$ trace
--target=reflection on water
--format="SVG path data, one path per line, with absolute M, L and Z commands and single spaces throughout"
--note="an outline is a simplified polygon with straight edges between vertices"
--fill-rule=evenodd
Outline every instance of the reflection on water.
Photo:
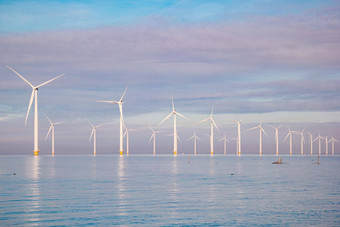
M 30 222 L 39 222 L 40 220 L 40 214 L 41 204 L 40 185 L 39 178 L 41 173 L 40 172 L 40 159 L 42 159 L 38 156 L 33 156 L 35 157 L 30 157 L 31 161 L 27 163 L 27 172 L 31 173 L 31 178 L 32 180 L 30 185 L 28 189 L 30 193 L 28 195 L 30 199 L 29 198 L 28 210 L 31 214 L 27 217 L 27 221 Z
M 117 184 L 118 202 L 119 215 L 126 215 L 127 213 L 126 207 L 127 203 L 127 196 L 125 186 L 125 163 L 125 157 L 123 156 L 119 156 L 121 157 L 118 157 L 118 165 L 117 177 L 118 175 Z

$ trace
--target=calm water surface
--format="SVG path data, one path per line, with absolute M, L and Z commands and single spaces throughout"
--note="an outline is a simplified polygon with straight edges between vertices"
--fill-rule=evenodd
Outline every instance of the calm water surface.
M 252 225 L 305 226 L 309 225 L 326 226 L 340 226 L 340 157 L 320 157 L 320 165 L 316 165 L 317 157 L 282 156 L 284 165 L 271 165 L 278 158 L 274 156 L 244 156 L 240 157 L 230 156 L 158 156 L 99 156 L 38 156 L 0 156 L 0 226 L 27 225 L 36 226 L 113 225 L 121 225 L 132 226 L 136 225 L 153 226 L 193 225 L 200 226 L 247 226 Z

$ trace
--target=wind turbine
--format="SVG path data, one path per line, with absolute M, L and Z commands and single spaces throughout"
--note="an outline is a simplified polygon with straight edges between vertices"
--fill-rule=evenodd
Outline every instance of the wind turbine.
M 134 129 L 128 129 L 125 125 L 125 132 L 123 136 L 124 138 L 126 135 L 126 152 L 128 156 L 129 154 L 129 132 L 133 132 L 138 130 Z
M 311 155 L 313 155 L 313 135 L 309 132 L 308 131 L 309 136 L 310 146 L 311 151 Z
M 174 143 L 173 147 L 174 151 L 174 155 L 177 155 L 177 137 L 178 139 L 177 133 L 176 122 L 177 124 L 176 119 L 176 117 L 177 115 L 183 118 L 187 119 L 189 118 L 187 118 L 181 114 L 176 111 L 174 105 L 173 97 L 171 98 L 172 104 L 172 112 L 161 121 L 158 125 L 158 126 L 162 124 L 164 122 L 171 117 L 172 114 L 174 118 L 174 130 L 173 137 Z
M 329 142 L 332 142 L 332 155 L 336 154 L 334 152 L 334 142 L 338 142 L 337 141 L 332 135 L 331 141 L 330 139 Z
M 120 113 L 120 152 L 119 150 L 120 155 L 123 155 L 124 151 L 123 144 L 123 127 L 124 123 L 123 116 L 123 108 L 122 110 L 123 102 L 123 98 L 125 94 L 128 87 L 127 86 L 123 93 L 119 101 L 96 101 L 98 102 L 109 103 L 118 104 Z
M 259 122 L 261 123 L 257 126 L 252 128 L 247 129 L 249 130 L 247 131 L 257 129 L 258 127 L 259 131 L 259 136 L 260 134 L 259 141 L 259 153 L 261 157 L 262 153 L 262 132 L 268 137 L 267 133 L 265 132 L 262 126 L 262 122 Z
M 321 155 L 321 139 L 325 139 L 319 135 L 321 134 L 319 133 L 317 138 L 316 138 L 312 141 L 314 141 L 318 139 L 319 145 L 319 155 Z
M 196 146 L 197 138 L 199 141 L 199 138 L 196 134 L 194 130 L 194 135 L 187 140 L 188 142 L 190 139 L 194 139 L 194 155 L 196 155 Z
M 226 155 L 226 143 L 228 142 L 229 144 L 229 140 L 226 138 L 225 134 L 224 137 L 220 140 L 218 141 L 223 141 L 224 143 L 224 155 Z
M 300 132 L 295 132 L 295 134 L 301 135 L 301 141 L 300 139 L 301 143 L 301 155 L 303 155 L 303 151 L 304 149 L 303 144 L 305 143 L 303 133 L 305 129 L 304 129 Z
M 156 153 L 156 141 L 155 143 L 156 139 L 156 134 L 162 131 L 154 131 L 153 128 L 149 127 L 151 129 L 152 133 L 151 138 L 150 136 L 149 143 L 150 143 L 153 138 L 153 155 L 157 154 Z
M 29 85 L 31 86 L 32 90 L 27 112 L 25 120 L 25 124 L 26 126 L 28 116 L 34 99 L 35 103 L 34 114 L 34 148 L 33 153 L 34 151 L 34 156 L 38 156 L 39 151 L 38 138 L 38 99 L 37 94 L 38 88 L 39 88 L 55 80 L 64 75 L 65 74 L 62 74 L 37 86 L 34 86 L 27 80 L 17 72 L 13 69 L 11 67 L 7 66 L 7 67 L 22 79 Z
M 289 127 L 288 128 L 289 132 L 287 134 L 284 140 L 285 141 L 288 137 L 289 135 L 290 139 L 290 155 L 292 155 L 292 133 L 294 132 L 291 131 Z
M 325 145 L 326 155 L 328 155 L 328 141 L 329 143 L 328 138 L 326 135 L 325 137 L 323 137 L 325 141 Z
M 213 119 L 213 107 L 211 113 L 210 117 L 200 121 L 199 123 L 206 122 L 204 121 L 208 121 L 210 120 L 211 129 L 210 140 L 210 150 L 212 156 L 214 152 L 214 141 L 213 132 L 214 126 L 219 132 L 219 130 L 214 120 Z
M 58 122 L 54 123 L 47 117 L 48 116 L 44 114 L 47 119 L 50 123 L 50 127 L 47 134 L 45 138 L 46 141 L 47 139 L 47 138 L 50 132 L 52 131 L 52 136 L 51 134 L 52 138 L 52 156 L 54 156 L 54 137 L 55 139 L 54 133 L 54 129 L 55 125 L 57 125 L 63 123 L 63 120 L 62 122 Z
M 237 155 L 240 156 L 241 154 L 241 134 L 240 125 L 242 121 L 240 119 L 239 121 L 233 120 L 234 122 L 238 124 L 238 131 L 237 144 L 236 142 L 237 146 Z
M 101 124 L 97 126 L 94 126 L 89 120 L 88 122 L 92 127 L 91 136 L 90 134 L 89 142 L 91 139 L 93 135 L 94 147 L 94 156 L 96 156 L 96 132 L 97 128 L 98 128 L 104 125 L 105 124 Z
M 278 144 L 279 140 L 278 134 L 278 130 L 281 126 L 281 125 L 277 127 L 271 126 L 269 127 L 272 127 L 275 131 L 275 136 L 276 150 L 276 156 L 278 156 L 279 152 L 279 148 Z

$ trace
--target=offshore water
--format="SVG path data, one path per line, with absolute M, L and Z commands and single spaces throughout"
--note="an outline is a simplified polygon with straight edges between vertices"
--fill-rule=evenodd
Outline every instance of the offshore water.
M 28 225 L 32 226 L 117 225 L 134 226 L 138 225 L 153 226 L 193 225 L 198 226 L 246 226 L 267 225 L 290 226 L 340 226 L 340 157 L 334 156 L 320 157 L 320 165 L 317 165 L 317 156 L 280 156 L 285 164 L 275 165 L 271 164 L 278 159 L 274 156 L 189 156 L 142 156 L 133 155 L 121 157 L 113 155 L 79 156 L 0 156 L 0 226 Z

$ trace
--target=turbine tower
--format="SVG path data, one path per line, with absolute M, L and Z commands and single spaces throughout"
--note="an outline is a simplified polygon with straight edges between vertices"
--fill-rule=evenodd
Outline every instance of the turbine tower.
M 177 134 L 176 117 L 177 115 L 186 119 L 187 119 L 186 117 L 176 111 L 174 105 L 173 97 L 171 98 L 172 104 L 172 112 L 161 121 L 158 125 L 158 126 L 162 124 L 164 122 L 171 117 L 172 114 L 174 118 L 174 127 L 173 131 L 174 129 L 173 137 L 174 143 L 173 147 L 174 151 L 173 151 L 175 156 L 176 154 L 177 156 L 177 138 L 178 138 Z
M 319 146 L 319 155 L 321 155 L 321 139 L 325 139 L 319 135 L 321 134 L 319 133 L 317 138 L 314 139 L 313 142 L 316 140 L 318 140 Z
M 104 125 L 105 124 L 97 125 L 99 126 L 94 126 L 89 120 L 88 122 L 92 127 L 92 129 L 89 140 L 90 141 L 93 135 L 94 147 L 94 156 L 96 156 L 96 132 L 97 128 L 98 128 Z
M 233 120 L 234 122 L 238 124 L 238 131 L 237 144 L 236 142 L 237 146 L 237 155 L 240 156 L 241 154 L 241 131 L 240 126 L 242 121 L 240 119 L 239 121 Z
M 133 132 L 138 130 L 134 129 L 128 129 L 125 125 L 125 132 L 123 136 L 124 138 L 126 135 L 126 154 L 129 155 L 129 132 Z
M 219 132 L 219 130 L 214 120 L 213 119 L 213 109 L 212 109 L 210 117 L 200 121 L 199 123 L 206 122 L 204 121 L 208 121 L 210 120 L 211 129 L 210 140 L 210 152 L 212 156 L 214 152 L 214 141 L 213 132 L 214 126 Z
M 34 113 L 34 148 L 33 153 L 34 151 L 34 156 L 38 156 L 39 151 L 38 138 L 38 99 L 37 94 L 38 88 L 39 88 L 55 80 L 64 75 L 65 74 L 62 74 L 37 86 L 34 86 L 27 80 L 17 72 L 13 69 L 11 67 L 7 66 L 7 67 L 22 79 L 29 85 L 31 86 L 32 90 L 27 112 L 25 120 L 25 124 L 26 126 L 28 116 L 34 99 L 35 104 Z
M 311 151 L 310 154 L 313 155 L 313 135 L 309 132 L 308 131 L 309 136 L 310 146 Z
M 123 93 L 119 101 L 96 101 L 98 102 L 109 103 L 118 104 L 120 113 L 120 149 L 119 151 L 120 155 L 123 155 L 124 151 L 123 144 L 123 127 L 124 123 L 123 116 L 123 98 L 126 92 L 128 87 L 127 86 Z
M 280 155 L 279 154 L 279 149 L 278 142 L 279 144 L 278 130 L 281 126 L 281 125 L 277 127 L 271 126 L 269 127 L 272 127 L 275 131 L 275 136 L 276 150 L 276 156 Z
M 223 141 L 224 143 L 224 155 L 226 155 L 226 147 L 227 141 L 229 144 L 229 140 L 226 138 L 225 134 L 224 137 L 220 140 L 218 141 Z
M 284 140 L 285 141 L 288 137 L 289 135 L 290 139 L 290 155 L 292 155 L 292 133 L 294 132 L 291 131 L 289 127 L 288 128 L 289 132 L 287 134 Z
M 331 141 L 330 139 L 329 142 L 332 142 L 332 155 L 336 154 L 334 152 L 334 142 L 338 142 L 337 141 L 332 135 Z
M 188 142 L 190 139 L 194 139 L 194 155 L 196 155 L 196 148 L 197 138 L 199 141 L 199 138 L 196 134 L 194 130 L 194 135 L 187 140 Z
M 155 157 L 156 151 L 156 134 L 162 131 L 154 131 L 153 128 L 149 127 L 151 129 L 152 133 L 151 138 L 150 136 L 149 143 L 150 143 L 153 138 L 153 154 Z
M 44 114 L 47 119 L 50 123 L 50 127 L 47 134 L 45 138 L 46 141 L 47 139 L 47 138 L 51 131 L 52 131 L 52 136 L 51 134 L 52 138 L 52 156 L 54 156 L 54 137 L 55 139 L 54 133 L 54 129 L 55 125 L 57 125 L 62 123 L 64 122 L 60 122 L 54 123 L 47 117 L 48 116 Z
M 268 137 L 267 133 L 265 132 L 262 126 L 262 122 L 259 122 L 261 123 L 257 126 L 252 128 L 247 129 L 249 130 L 253 130 L 258 128 L 259 130 L 259 136 L 260 134 L 259 139 L 259 153 L 261 157 L 262 153 L 262 132 Z

